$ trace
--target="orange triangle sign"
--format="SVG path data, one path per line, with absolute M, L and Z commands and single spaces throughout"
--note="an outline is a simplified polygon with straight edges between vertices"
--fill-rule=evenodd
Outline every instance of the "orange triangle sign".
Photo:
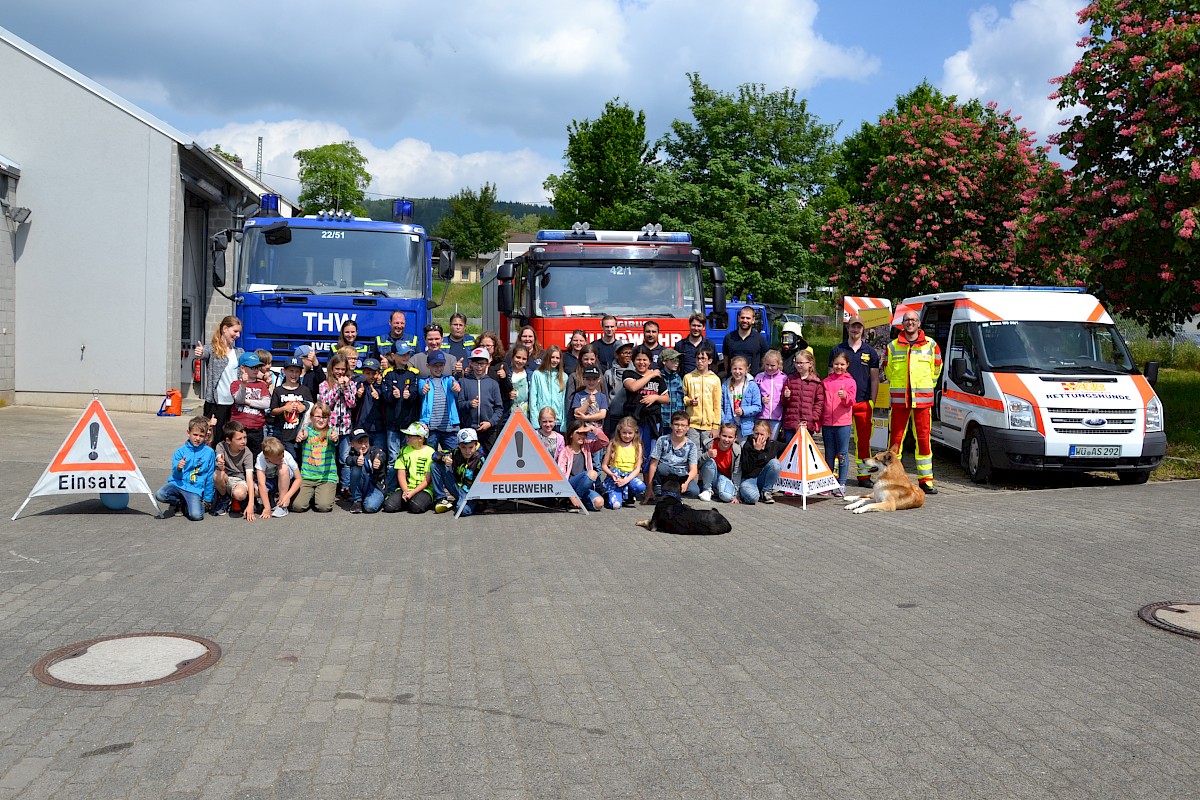
M 776 487 L 786 493 L 805 497 L 821 493 L 839 487 L 838 481 L 818 449 L 808 430 L 801 428 L 793 437 L 786 448 L 781 463 L 780 478 Z
M 562 474 L 552 456 L 544 448 L 537 433 L 520 409 L 515 409 L 498 437 L 492 450 L 486 457 L 483 467 L 468 492 L 467 499 L 505 499 L 531 497 L 552 497 L 575 498 L 576 494 Z
M 148 494 L 157 511 L 158 506 L 143 476 L 100 401 L 92 400 L 76 423 L 25 501 L 13 516 L 14 521 L 33 497 L 54 494 L 109 493 Z
M 105 410 L 98 400 L 93 399 L 50 463 L 49 473 L 85 471 L 130 471 L 138 469 Z

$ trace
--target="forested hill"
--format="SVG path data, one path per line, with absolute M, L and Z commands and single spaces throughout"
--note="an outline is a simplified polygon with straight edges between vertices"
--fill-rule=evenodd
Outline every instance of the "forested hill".
M 449 212 L 449 200 L 436 198 L 413 199 L 414 207 L 414 222 L 425 227 L 430 232 Z M 530 214 L 541 215 L 554 213 L 549 205 L 497 201 L 493 207 L 498 211 L 518 219 Z M 364 203 L 372 219 L 390 221 L 392 217 L 392 199 L 381 199 L 379 200 L 366 200 Z

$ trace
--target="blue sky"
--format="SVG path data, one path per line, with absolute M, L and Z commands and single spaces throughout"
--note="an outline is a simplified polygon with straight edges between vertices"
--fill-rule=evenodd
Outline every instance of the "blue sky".
M 444 196 L 491 181 L 503 200 L 544 202 L 543 179 L 561 170 L 567 127 L 574 119 L 595 118 L 614 96 L 645 112 L 654 139 L 675 119 L 690 119 L 686 73 L 695 70 L 708 85 L 730 93 L 743 82 L 795 88 L 822 123 L 841 123 L 840 135 L 876 118 L 900 95 L 925 78 L 949 93 L 1000 103 L 1044 139 L 1065 114 L 1052 108 L 1048 79 L 1067 71 L 1077 56 L 1079 0 L 928 0 L 918 4 L 864 0 L 751 0 L 712 2 L 701 0 L 521 0 L 435 4 L 403 0 L 338 3 L 260 4 L 213 0 L 202 5 L 123 0 L 100 4 L 79 0 L 41 0 L 0 11 L 1 26 L 202 142 L 239 153 L 252 169 L 258 136 L 264 136 L 264 176 L 286 194 L 296 196 L 294 150 L 352 138 L 368 158 L 372 192 L 389 196 Z

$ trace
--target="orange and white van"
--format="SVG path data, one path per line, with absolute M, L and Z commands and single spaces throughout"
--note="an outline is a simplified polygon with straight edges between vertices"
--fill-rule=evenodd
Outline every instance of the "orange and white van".
M 1079 290 L 1055 287 L 967 286 L 964 291 L 909 297 L 896 306 L 894 325 L 908 309 L 920 313 L 923 332 L 941 346 L 945 366 L 938 382 L 932 428 L 932 440 L 959 451 L 972 480 L 984 483 L 994 470 L 1116 471 L 1123 483 L 1144 483 L 1166 453 L 1163 407 L 1152 386 L 1157 376 L 1157 363 L 1148 364 L 1146 376 L 1139 371 L 1110 314 L 1096 298 Z

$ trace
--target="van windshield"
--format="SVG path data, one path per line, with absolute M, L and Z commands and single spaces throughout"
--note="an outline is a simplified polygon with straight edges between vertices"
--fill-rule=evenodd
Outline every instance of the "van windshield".
M 1067 374 L 1132 374 L 1136 372 L 1134 362 L 1124 341 L 1114 325 L 1082 322 L 1048 321 L 1004 321 L 978 323 L 980 353 L 984 368 L 994 372 L 1017 372 Z

